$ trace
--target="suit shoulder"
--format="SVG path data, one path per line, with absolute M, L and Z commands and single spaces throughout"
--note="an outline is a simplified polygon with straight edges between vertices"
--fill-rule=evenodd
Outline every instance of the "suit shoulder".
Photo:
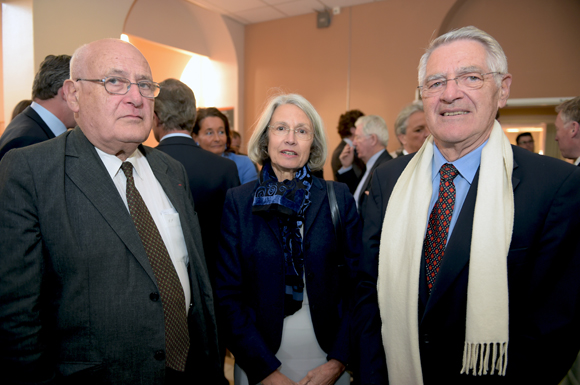
M 410 154 L 408 155 L 402 156 L 395 158 L 389 160 L 382 163 L 376 168 L 375 172 L 377 176 L 383 177 L 389 175 L 400 175 L 415 154 Z
M 167 164 L 170 169 L 177 170 L 184 170 L 184 167 L 181 162 L 178 161 L 163 151 L 143 145 L 140 145 L 139 148 L 147 158 L 150 163 L 152 162 L 161 161 Z
M 232 188 L 228 190 L 228 194 L 232 195 L 234 198 L 239 199 L 246 196 L 253 196 L 253 194 L 258 184 L 258 181 L 251 181 L 239 186 Z
M 322 184 L 326 184 L 327 182 L 331 182 L 337 195 L 342 195 L 347 193 L 350 194 L 350 192 L 347 185 L 344 183 L 336 181 L 328 181 L 320 179 L 319 179 Z M 326 191 L 326 186 L 325 189 Z
M 516 146 L 512 145 L 514 161 L 514 173 L 520 174 L 524 177 L 529 177 L 535 180 L 550 180 L 554 181 L 568 178 L 573 173 L 580 173 L 580 168 L 564 161 L 549 156 L 536 154 Z

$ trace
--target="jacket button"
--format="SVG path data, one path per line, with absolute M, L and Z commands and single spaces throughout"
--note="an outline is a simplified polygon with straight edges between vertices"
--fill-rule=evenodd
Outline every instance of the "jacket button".
M 160 351 L 155 352 L 154 358 L 159 361 L 163 361 L 165 358 L 165 352 L 162 350 L 158 350 Z
M 430 342 L 430 338 L 429 334 L 424 334 L 423 337 L 423 343 L 425 344 L 429 344 Z
M 150 294 L 150 300 L 151 300 L 155 302 L 159 301 L 160 297 L 159 293 L 155 292 L 154 292 Z

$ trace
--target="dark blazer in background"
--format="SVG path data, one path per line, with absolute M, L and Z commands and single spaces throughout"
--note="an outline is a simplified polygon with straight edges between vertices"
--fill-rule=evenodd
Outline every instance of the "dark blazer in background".
M 218 243 L 220 228 L 220 222 L 227 189 L 240 185 L 237 167 L 233 161 L 204 150 L 196 144 L 192 138 L 178 137 L 163 138 L 156 148 L 166 153 L 183 164 L 187 173 L 191 190 L 199 220 L 203 242 L 205 256 L 212 282 L 214 278 L 215 263 L 218 253 Z
M 0 161 L 5 153 L 14 148 L 19 148 L 44 141 L 56 137 L 47 125 L 33 108 L 29 106 L 21 113 L 14 118 L 8 125 L 0 138 Z
M 355 157 L 353 163 L 353 168 L 355 177 L 359 179 L 353 180 L 349 180 L 347 184 L 352 195 L 353 194 L 360 180 L 364 174 L 366 170 L 365 163 L 357 156 L 356 149 L 355 152 Z M 339 181 L 338 177 L 339 177 L 338 171 L 342 166 L 339 157 L 344 148 L 347 143 L 343 139 L 336 148 L 333 152 L 331 159 L 331 165 L 334 178 L 335 181 Z
M 252 205 L 256 183 L 249 183 L 228 191 L 223 217 L 216 291 L 220 318 L 227 324 L 225 339 L 237 362 L 246 373 L 250 383 L 257 383 L 276 370 L 281 364 L 275 356 L 281 342 L 284 318 L 285 266 L 279 221 L 277 217 L 252 214 Z M 318 343 L 327 354 L 329 359 L 334 358 L 346 364 L 349 360 L 350 308 L 348 301 L 352 294 L 352 273 L 356 267 L 361 249 L 361 228 L 353 198 L 344 185 L 333 181 L 343 226 L 343 232 L 338 240 L 335 235 L 324 181 L 314 177 L 310 193 L 311 203 L 307 210 L 303 234 L 305 280 L 314 329 Z
M 0 323 L 0 369 L 5 380 L 35 383 L 55 379 L 78 384 L 162 384 L 165 380 L 165 334 L 163 310 L 155 277 L 142 243 L 129 212 L 94 147 L 78 127 L 54 139 L 28 148 L 11 151 L 0 163 Z M 189 276 L 192 299 L 188 319 L 191 343 L 186 371 L 195 374 L 195 382 L 211 384 L 223 373 L 218 353 L 213 297 L 203 255 L 201 236 L 185 170 L 181 164 L 159 151 L 140 146 L 153 172 L 178 214 L 189 257 Z
M 366 180 L 358 200 L 358 208 L 361 215 L 365 213 L 362 210 L 365 201 L 368 195 L 365 192 L 369 191 L 371 185 L 372 177 L 374 171 L 377 167 L 386 162 L 394 158 L 385 150 L 377 159 L 372 168 L 367 179 Z M 352 192 L 353 194 L 363 177 L 357 178 L 354 168 L 342 174 L 337 174 L 337 181 L 344 183 L 350 186 L 358 180 L 356 183 L 355 188 Z
M 430 297 L 427 294 L 423 261 L 420 281 L 418 307 L 419 311 L 419 341 L 424 384 L 517 384 L 557 384 L 566 375 L 580 348 L 580 235 L 580 200 L 577 193 L 580 182 L 580 170 L 557 159 L 535 154 L 512 145 L 514 160 L 512 180 L 515 206 L 513 232 L 507 261 L 509 294 L 509 336 L 507 373 L 505 377 L 460 375 L 465 335 L 465 325 L 469 260 L 473 219 L 479 172 L 476 174 L 446 248 L 440 271 Z M 381 324 L 376 297 L 377 268 L 381 231 L 388 200 L 398 178 L 413 155 L 407 155 L 387 163 L 376 170 L 366 208 L 363 236 L 364 250 L 360 265 L 360 280 L 357 287 L 356 338 L 361 356 L 361 384 L 387 384 L 387 370 L 380 329 Z

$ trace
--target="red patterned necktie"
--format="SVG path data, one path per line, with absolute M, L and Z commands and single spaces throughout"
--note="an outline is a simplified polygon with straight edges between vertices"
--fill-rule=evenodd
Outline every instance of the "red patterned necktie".
M 179 278 L 157 227 L 150 213 L 134 183 L 132 162 L 124 162 L 121 167 L 127 179 L 126 196 L 130 213 L 143 245 L 155 276 L 160 293 L 163 308 L 165 324 L 166 366 L 177 371 L 184 371 L 190 344 L 185 305 L 185 296 Z
M 423 247 L 425 262 L 427 283 L 430 294 L 435 282 L 445 250 L 449 228 L 454 209 L 456 193 L 453 180 L 459 174 L 456 168 L 451 164 L 445 163 L 440 170 L 440 179 L 439 196 L 431 212 Z

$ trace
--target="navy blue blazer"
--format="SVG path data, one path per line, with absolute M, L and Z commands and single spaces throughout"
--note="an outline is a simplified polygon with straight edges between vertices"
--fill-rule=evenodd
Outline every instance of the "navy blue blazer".
M 218 254 L 218 241 L 220 229 L 220 221 L 226 192 L 229 188 L 236 187 L 240 185 L 236 164 L 230 160 L 207 151 L 198 146 L 192 138 L 178 137 L 163 138 L 156 148 L 182 163 L 186 169 L 192 194 L 199 219 L 203 243 L 204 252 L 212 284 L 214 279 L 215 261 Z
M 362 210 L 364 206 L 366 199 L 367 195 L 365 192 L 369 191 L 371 185 L 373 172 L 381 165 L 386 162 L 393 159 L 391 155 L 385 150 L 377 159 L 373 166 L 369 176 L 365 182 L 360 195 L 358 201 L 359 214 L 363 215 L 364 213 Z M 337 174 L 337 181 L 347 184 L 350 188 L 354 183 L 354 190 L 350 191 L 354 194 L 359 183 L 362 179 L 363 174 L 360 179 L 357 177 L 354 168 L 342 174 Z
M 445 256 L 431 295 L 427 295 L 423 265 L 420 280 L 418 304 L 419 314 L 419 341 L 424 384 L 482 384 L 517 383 L 558 384 L 567 372 L 580 350 L 580 201 L 578 194 L 580 183 L 580 170 L 557 159 L 538 155 L 512 145 L 514 160 L 512 179 L 515 205 L 513 233 L 508 256 L 509 324 L 508 366 L 505 377 L 460 375 L 465 334 L 465 323 L 469 261 L 473 216 L 478 183 L 478 172 L 475 177 L 446 248 Z M 387 371 L 380 329 L 381 324 L 376 297 L 377 263 L 382 225 L 389 197 L 398 178 L 413 155 L 407 155 L 386 163 L 375 172 L 365 214 L 365 224 L 363 233 L 364 249 L 360 267 L 354 325 L 361 366 L 361 384 L 388 384 Z
M 33 108 L 29 106 L 20 114 L 15 117 L 9 124 L 0 138 L 0 161 L 5 153 L 14 148 L 20 148 L 47 140 L 56 137 L 47 125 Z
M 245 371 L 251 383 L 258 383 L 282 365 L 275 356 L 281 341 L 284 315 L 283 311 L 285 283 L 284 257 L 278 218 L 252 213 L 253 193 L 258 183 L 248 183 L 228 191 L 222 221 L 222 236 L 219 243 L 221 256 L 217 264 L 218 271 L 216 292 L 220 317 L 225 323 L 226 341 L 237 362 Z M 311 206 L 307 209 L 304 230 L 304 250 L 305 278 L 314 329 L 318 343 L 328 355 L 328 359 L 334 358 L 346 364 L 349 356 L 349 338 L 350 308 L 348 298 L 353 291 L 351 283 L 361 250 L 361 227 L 353 198 L 346 185 L 333 182 L 342 221 L 343 232 L 338 240 L 335 235 L 324 181 L 314 177 L 311 191 Z M 350 274 L 348 279 L 340 269 Z

